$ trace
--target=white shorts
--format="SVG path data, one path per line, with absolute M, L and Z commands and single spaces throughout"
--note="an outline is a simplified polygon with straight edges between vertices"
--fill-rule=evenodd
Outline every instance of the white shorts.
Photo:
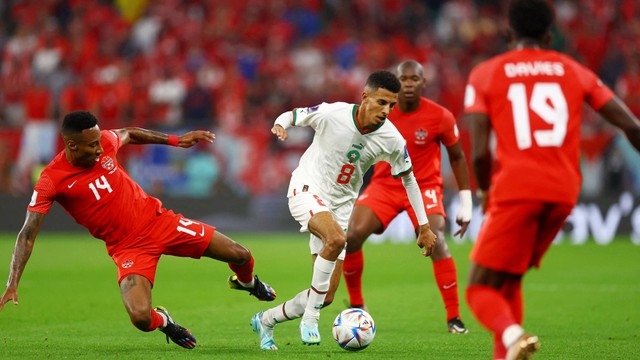
M 290 212 L 294 219 L 301 225 L 300 232 L 307 232 L 309 221 L 313 215 L 322 212 L 331 212 L 337 222 L 346 232 L 346 228 L 348 221 L 348 216 L 337 216 L 336 212 L 340 214 L 346 212 L 340 208 L 335 212 L 328 208 L 325 201 L 318 195 L 310 191 L 304 185 L 299 189 L 293 187 L 289 194 L 288 201 Z M 309 247 L 312 255 L 319 254 L 324 245 L 323 241 L 313 234 L 310 234 Z M 346 246 L 337 258 L 344 261 L 346 250 Z

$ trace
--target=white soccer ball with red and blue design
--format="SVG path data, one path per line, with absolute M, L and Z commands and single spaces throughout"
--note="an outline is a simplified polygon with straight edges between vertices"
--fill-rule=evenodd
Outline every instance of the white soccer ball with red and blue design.
M 376 331 L 375 323 L 371 316 L 364 310 L 356 308 L 350 308 L 341 312 L 336 318 L 333 324 L 333 337 L 341 348 L 351 351 L 358 351 L 367 347 L 374 339 Z

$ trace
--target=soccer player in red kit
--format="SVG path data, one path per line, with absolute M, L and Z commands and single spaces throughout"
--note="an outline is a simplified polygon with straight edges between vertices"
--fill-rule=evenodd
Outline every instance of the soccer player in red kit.
M 493 333 L 494 359 L 529 359 L 539 348 L 539 339 L 522 329 L 523 311 L 522 277 L 532 267 L 539 267 L 544 255 L 576 203 L 580 189 L 579 149 L 582 107 L 585 102 L 612 124 L 620 128 L 635 148 L 640 150 L 640 127 L 638 121 L 617 96 L 599 80 L 594 73 L 566 55 L 545 49 L 551 38 L 550 32 L 554 15 L 548 0 L 515 0 L 510 3 L 508 13 L 513 49 L 477 65 L 470 74 L 465 95 L 465 113 L 472 130 L 472 161 L 486 217 L 470 255 L 472 261 L 466 297 L 469 307 L 479 322 Z M 496 142 L 495 157 L 496 171 L 492 172 L 492 155 L 490 151 L 490 132 L 495 134 Z
M 146 194 L 128 175 L 117 161 L 117 151 L 125 144 L 165 144 L 187 148 L 201 141 L 213 142 L 215 135 L 207 131 L 193 131 L 178 137 L 138 128 L 128 128 L 100 131 L 95 116 L 85 111 L 74 111 L 64 117 L 61 131 L 65 147 L 45 168 L 35 186 L 24 224 L 18 235 L 12 259 L 7 287 L 0 299 L 0 310 L 10 300 L 18 304 L 17 288 L 42 223 L 52 204 L 56 201 L 81 225 L 87 228 L 94 237 L 104 241 L 109 254 L 118 268 L 118 280 L 124 305 L 132 323 L 144 332 L 159 329 L 176 344 L 188 349 L 195 348 L 196 340 L 189 330 L 175 323 L 165 308 L 159 306 L 152 309 L 151 294 L 158 260 L 162 254 L 198 258 L 203 256 L 227 262 L 234 273 L 228 280 L 232 288 L 247 291 L 261 300 L 272 301 L 276 296 L 274 289 L 253 275 L 254 260 L 249 250 L 217 231 L 215 227 L 189 219 L 164 208 L 159 200 Z
M 470 184 L 466 160 L 459 141 L 459 134 L 454 117 L 447 109 L 421 96 L 425 83 L 423 66 L 413 60 L 406 60 L 397 67 L 397 76 L 401 84 L 397 105 L 388 117 L 406 140 L 408 151 L 415 165 L 414 172 L 423 196 L 423 200 L 431 227 L 439 239 L 431 256 L 436 281 L 445 305 L 448 331 L 452 333 L 468 333 L 460 318 L 456 267 L 445 240 L 445 213 L 443 201 L 443 180 L 440 174 L 441 168 L 441 143 L 446 147 L 451 167 L 459 187 L 461 206 L 455 221 L 462 227 L 454 234 L 463 236 L 471 219 L 472 207 Z M 373 233 L 382 233 L 396 216 L 406 210 L 416 230 L 419 226 L 400 180 L 390 176 L 390 165 L 385 162 L 378 162 L 374 168 L 374 173 L 369 184 L 357 201 L 351 216 L 347 232 L 347 254 L 345 258 L 343 270 L 350 298 L 350 307 L 365 307 L 362 291 L 362 276 L 364 265 L 362 246 L 365 240 Z

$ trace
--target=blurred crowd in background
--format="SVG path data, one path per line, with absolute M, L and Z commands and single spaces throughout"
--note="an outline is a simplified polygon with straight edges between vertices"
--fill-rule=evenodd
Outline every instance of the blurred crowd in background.
M 58 132 L 61 119 L 69 110 L 87 109 L 97 115 L 101 129 L 137 126 L 178 134 L 191 129 L 210 129 L 218 136 L 214 144 L 176 151 L 165 146 L 123 147 L 121 161 L 134 179 L 153 195 L 201 197 L 229 190 L 241 196 L 283 195 L 291 172 L 311 139 L 310 131 L 295 131 L 287 142 L 277 142 L 270 132 L 274 118 L 288 109 L 337 101 L 358 103 L 368 73 L 381 68 L 393 69 L 401 60 L 412 58 L 424 63 L 428 85 L 424 94 L 448 108 L 458 119 L 465 151 L 469 157 L 468 125 L 461 118 L 466 77 L 474 64 L 507 49 L 504 18 L 507 1 L 469 0 L 121 0 L 0 0 L 0 193 L 29 194 L 40 170 L 62 147 Z M 596 72 L 640 118 L 640 2 L 633 0 L 555 0 L 557 21 L 552 48 L 571 55 Z M 583 194 L 587 197 L 614 195 L 626 190 L 640 195 L 640 159 L 623 138 L 592 111 L 585 109 L 582 161 L 584 177 Z M 455 182 L 444 165 L 446 179 L 454 186 Z

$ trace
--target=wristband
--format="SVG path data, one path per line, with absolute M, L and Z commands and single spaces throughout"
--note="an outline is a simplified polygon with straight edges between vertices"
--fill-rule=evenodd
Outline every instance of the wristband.
M 461 206 L 461 207 L 466 208 L 472 208 L 472 200 L 471 191 L 467 189 L 465 190 L 461 190 L 459 191 L 459 195 Z
M 456 217 L 456 219 L 464 222 L 468 222 L 471 220 L 473 209 L 472 198 L 470 189 L 459 190 L 460 204 L 460 208 Z
M 178 146 L 179 142 L 179 137 L 175 135 L 168 135 L 168 137 L 167 144 L 171 146 Z

